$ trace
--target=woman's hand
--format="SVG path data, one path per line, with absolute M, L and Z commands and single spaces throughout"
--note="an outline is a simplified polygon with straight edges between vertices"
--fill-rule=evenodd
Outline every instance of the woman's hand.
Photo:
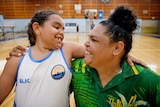
M 13 48 L 11 52 L 10 51 L 8 58 L 7 56 L 6 60 L 10 59 L 11 56 L 15 56 L 19 57 L 23 55 L 25 55 L 25 54 L 27 50 L 21 46 L 17 46 Z

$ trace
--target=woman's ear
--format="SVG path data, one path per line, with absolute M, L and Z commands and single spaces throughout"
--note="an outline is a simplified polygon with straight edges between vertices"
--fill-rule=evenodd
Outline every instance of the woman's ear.
M 123 52 L 124 48 L 124 43 L 122 41 L 118 41 L 118 42 L 114 44 L 114 48 L 113 55 L 117 55 Z
M 40 31 L 39 28 L 40 30 L 40 25 L 36 22 L 35 21 L 32 25 L 33 30 L 35 34 L 36 35 L 40 35 Z

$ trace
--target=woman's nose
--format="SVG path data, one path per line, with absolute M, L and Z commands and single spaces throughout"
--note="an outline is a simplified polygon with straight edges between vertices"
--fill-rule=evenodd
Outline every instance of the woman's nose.
M 88 40 L 83 44 L 87 47 L 89 46 L 89 40 Z

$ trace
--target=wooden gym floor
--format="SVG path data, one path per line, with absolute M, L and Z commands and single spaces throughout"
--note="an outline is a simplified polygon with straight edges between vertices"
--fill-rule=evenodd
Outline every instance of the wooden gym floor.
M 130 54 L 139 59 L 144 61 L 151 69 L 160 74 L 160 35 L 146 34 L 135 34 L 133 37 L 133 47 L 130 53 Z M 5 64 L 6 60 L 5 60 L 12 48 L 18 45 L 20 45 L 26 47 L 29 45 L 27 38 L 27 34 L 25 33 L 15 33 L 14 38 L 12 34 L 6 34 L 5 37 L 0 36 L 0 73 L 2 72 Z M 64 41 L 71 41 L 76 42 L 82 44 L 87 40 L 87 34 L 89 33 L 65 33 L 65 37 Z M 0 107 L 12 107 L 13 103 L 14 96 L 14 92 L 12 90 L 12 92 L 6 99 Z M 73 94 L 71 97 L 71 107 L 75 107 L 74 105 Z

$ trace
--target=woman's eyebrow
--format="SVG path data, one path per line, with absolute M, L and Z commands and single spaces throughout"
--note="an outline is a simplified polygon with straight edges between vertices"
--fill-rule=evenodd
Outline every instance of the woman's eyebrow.
M 90 35 L 89 33 L 88 37 L 90 37 L 94 38 L 92 37 L 97 38 L 97 35 L 91 35 L 93 34 Z

